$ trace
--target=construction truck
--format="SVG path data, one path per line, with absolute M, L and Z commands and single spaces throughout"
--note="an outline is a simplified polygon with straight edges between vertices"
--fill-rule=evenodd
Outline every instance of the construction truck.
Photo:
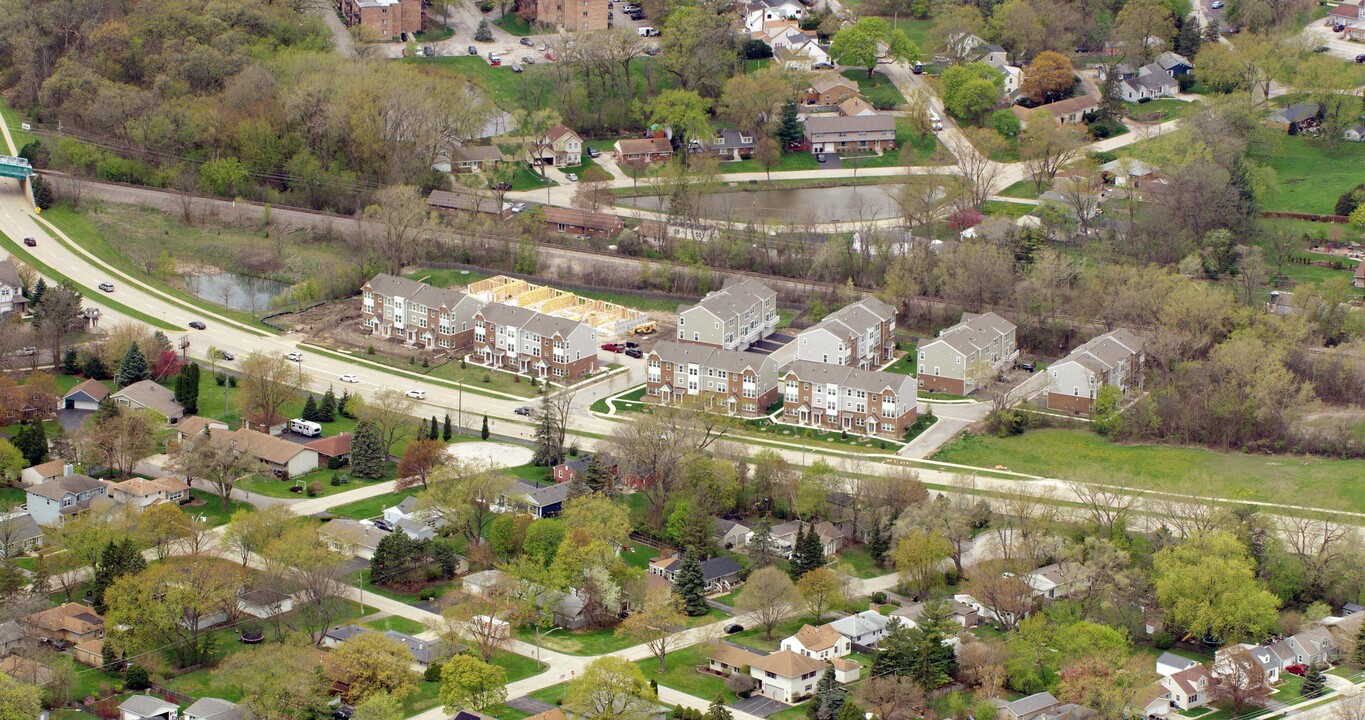
M 636 335 L 646 335 L 654 333 L 657 329 L 655 321 L 649 321 L 637 326 L 631 332 Z

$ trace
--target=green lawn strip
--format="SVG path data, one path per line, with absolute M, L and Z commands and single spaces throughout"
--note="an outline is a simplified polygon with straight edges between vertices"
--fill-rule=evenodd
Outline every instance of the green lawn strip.
M 102 235 L 82 210 L 77 210 L 64 205 L 59 205 L 43 212 L 42 218 L 57 227 L 78 243 L 80 247 L 114 268 L 144 284 L 169 295 L 182 306 L 189 305 L 188 309 L 211 313 L 234 320 L 248 326 L 247 330 L 263 337 L 271 336 L 273 332 L 251 313 L 232 309 L 210 302 L 147 274 Z M 55 234 L 49 233 L 55 241 L 79 254 L 71 245 Z
M 421 31 L 415 33 L 415 38 L 419 43 L 435 42 L 447 39 L 453 36 L 454 30 L 451 28 L 443 26 L 435 26 L 430 29 Z
M 528 22 L 515 12 L 510 12 L 492 21 L 492 24 L 513 35 L 518 36 L 529 36 L 535 33 Z
M 1017 182 L 996 193 L 1001 196 L 1025 199 L 1036 199 L 1039 195 L 1036 183 L 1031 180 L 1026 179 Z M 1045 182 L 1044 187 L 1044 192 L 1049 187 Z
M 27 499 L 27 491 L 22 487 L 0 487 L 0 509 L 7 509 L 12 505 L 25 503 Z
M 8 127 L 11 138 L 15 146 L 15 152 L 22 150 L 24 146 L 36 139 L 34 135 L 21 129 L 23 118 L 21 113 L 11 108 L 4 100 L 0 98 L 0 116 Z M 0 154 L 8 154 L 8 148 L 0 147 Z
M 913 129 L 908 118 L 899 116 L 895 117 L 897 150 L 863 157 L 848 157 L 841 154 L 841 166 L 847 168 L 863 168 L 934 165 L 943 165 L 952 161 L 952 156 L 933 133 L 919 137 Z
M 363 592 L 372 593 L 393 600 L 410 604 L 420 602 L 430 596 L 439 597 L 450 590 L 461 586 L 460 580 L 456 579 L 428 586 L 419 591 L 410 592 L 393 588 L 377 586 L 371 582 L 369 569 L 360 572 L 363 582 Z M 354 584 L 355 574 L 349 576 L 349 583 Z
M 435 268 L 420 268 L 415 271 L 404 275 L 405 277 L 423 282 L 438 287 L 448 287 L 465 286 L 469 284 L 493 277 L 492 275 L 470 270 Z
M 226 524 L 230 519 L 232 514 L 240 510 L 254 510 L 254 506 L 246 502 L 229 499 L 228 509 L 224 510 L 221 496 L 197 489 L 191 489 L 192 503 L 203 503 L 201 504 L 189 504 L 181 506 L 182 511 L 188 516 L 194 518 L 202 517 L 209 526 L 216 527 Z
M 554 685 L 536 690 L 528 693 L 528 697 L 553 705 L 560 701 L 565 697 L 567 690 L 567 683 L 559 683 Z
M 547 178 L 543 178 L 536 172 L 529 167 L 521 166 L 510 181 L 513 191 L 529 191 L 559 185 L 556 181 Z
M 797 632 L 801 627 L 808 623 L 803 619 L 797 618 L 783 621 L 774 628 L 770 639 L 764 627 L 757 625 L 751 626 L 740 632 L 729 636 L 728 641 L 764 652 L 773 652 L 779 649 L 782 640 Z
M 658 659 L 652 656 L 635 662 L 646 678 L 655 681 L 661 686 L 668 687 L 705 700 L 710 700 L 721 695 L 727 704 L 738 701 L 738 697 L 725 687 L 725 677 L 699 672 L 696 667 L 708 665 L 709 659 L 709 644 L 700 644 L 668 652 L 665 657 L 665 672 L 660 673 Z
M 527 713 L 505 705 L 500 705 L 490 714 L 497 720 L 524 720 L 533 714 Z
M 336 471 L 322 469 L 284 480 L 278 478 L 273 475 L 259 474 L 253 475 L 238 481 L 236 488 L 243 491 L 276 498 L 295 499 L 307 497 L 306 489 L 313 481 L 317 481 L 321 487 L 314 497 L 326 497 L 362 487 L 371 482 L 381 482 L 394 479 L 396 472 L 395 467 L 391 464 L 385 477 L 372 481 L 366 481 L 352 477 L 350 482 L 334 486 L 330 482 L 333 472 L 345 474 L 348 470 L 344 468 Z M 303 487 L 305 491 L 292 492 L 291 487 Z
M 981 212 L 989 216 L 1003 216 L 1014 219 L 1030 214 L 1037 207 L 1030 204 L 1018 203 L 994 200 L 988 200 L 980 206 Z
M 390 615 L 382 618 L 361 623 L 365 627 L 380 632 L 393 631 L 409 635 L 416 635 L 426 631 L 427 627 L 423 623 L 403 617 Z
M 197 414 L 202 417 L 218 420 L 237 426 L 241 420 L 240 414 L 242 388 L 216 384 L 212 371 L 223 369 L 200 360 L 201 370 Z M 359 421 L 337 414 L 332 422 L 321 423 L 324 436 L 353 431 Z M 301 394 L 283 405 L 278 412 L 287 419 L 299 417 L 306 402 L 306 394 Z M 395 454 L 400 454 L 407 441 L 401 440 L 395 448 Z M 173 389 L 173 384 L 167 382 L 166 387 Z M 318 400 L 322 394 L 312 393 Z
M 54 282 L 65 282 L 86 297 L 115 311 L 163 330 L 175 332 L 184 332 L 186 328 L 156 318 L 111 299 L 107 294 L 97 292 L 66 277 L 38 259 L 6 234 L 0 233 L 5 249 Z
M 587 630 L 557 630 L 541 638 L 541 647 L 564 654 L 586 656 L 599 655 L 621 650 L 637 643 L 626 636 L 616 637 L 612 628 Z M 534 628 L 522 626 L 514 629 L 516 639 L 535 645 L 536 635 Z
M 340 505 L 329 509 L 328 513 L 334 516 L 360 520 L 375 518 L 381 515 L 385 508 L 395 506 L 400 503 L 406 498 L 416 494 L 416 489 L 402 492 L 384 494 Z
M 423 375 L 414 370 L 407 370 L 403 367 L 395 364 L 391 365 L 378 355 L 371 356 L 349 353 L 333 352 L 316 346 L 308 345 L 304 350 L 335 359 L 358 364 L 363 364 L 377 370 L 402 370 L 419 375 L 411 379 L 436 383 L 455 389 L 462 387 L 466 392 L 504 399 L 508 399 L 501 395 L 484 390 L 476 384 L 463 383 L 429 375 Z M 483 369 L 469 364 L 468 368 L 487 373 L 491 376 L 499 374 L 498 371 Z M 528 382 L 519 384 L 525 385 L 528 391 L 532 390 Z
M 839 553 L 834 569 L 845 574 L 864 579 L 877 577 L 888 572 L 876 566 L 867 547 L 860 545 L 846 548 Z
M 643 569 L 648 569 L 650 561 L 658 557 L 659 551 L 655 548 L 641 544 L 637 544 L 632 546 L 628 549 L 622 551 L 621 558 L 629 565 Z
M 496 650 L 491 659 L 491 663 L 504 669 L 509 683 L 514 682 L 540 674 L 545 670 L 538 665 L 535 659 L 504 650 Z
M 874 72 L 870 79 L 865 69 L 850 69 L 841 73 L 844 77 L 856 83 L 862 96 L 877 109 L 894 109 L 906 105 L 906 100 L 893 81 L 881 72 Z
M 810 152 L 800 151 L 796 152 L 782 152 L 777 165 L 773 167 L 771 171 L 794 171 L 819 169 L 821 165 Z M 724 174 L 750 172 L 764 172 L 768 170 L 757 160 L 751 157 L 743 160 L 722 162 L 717 166 L 717 172 Z
M 1293 136 L 1266 128 L 1257 130 L 1248 146 L 1247 159 L 1275 170 L 1277 183 L 1264 194 L 1263 209 L 1323 214 L 1333 214 L 1337 197 L 1361 182 L 1360 168 L 1365 166 L 1365 143 L 1340 142 L 1331 144 L 1303 135 Z
M 1137 489 L 1197 494 L 1230 500 L 1295 504 L 1328 510 L 1365 511 L 1365 463 L 1306 456 L 1227 453 L 1202 448 L 1155 445 L 1118 445 L 1085 430 L 1044 429 L 1005 439 L 967 434 L 949 443 L 931 459 L 987 468 L 1002 465 L 1012 471 L 1065 479 L 1088 480 L 1114 478 L 1114 468 L 1122 468 L 1123 477 Z
M 916 365 L 915 350 L 913 347 L 907 352 L 882 370 L 886 372 L 915 376 L 917 368 Z
M 1142 103 L 1124 103 L 1126 112 L 1129 117 L 1140 122 L 1155 123 L 1165 122 L 1182 117 L 1195 104 L 1171 98 L 1161 98 Z
M 439 694 L 441 682 L 428 682 L 419 678 L 417 684 L 417 692 L 406 697 L 403 702 L 403 717 L 410 717 L 424 711 L 435 707 L 440 704 Z

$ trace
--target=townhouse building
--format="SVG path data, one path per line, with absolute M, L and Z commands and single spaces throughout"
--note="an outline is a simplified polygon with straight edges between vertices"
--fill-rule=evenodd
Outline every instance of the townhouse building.
M 895 310 L 888 304 L 876 298 L 869 298 L 843 308 L 826 317 L 817 324 L 801 332 L 796 339 L 796 359 L 868 369 L 876 368 L 893 359 L 895 347 Z
M 677 330 L 679 342 L 705 345 L 726 350 L 743 350 L 773 333 L 778 323 L 776 292 L 756 280 L 747 279 L 730 284 L 720 290 L 709 293 L 695 305 L 679 309 Z
M 914 378 L 905 375 L 797 360 L 788 369 L 784 377 L 783 422 L 827 430 L 838 430 L 896 440 L 902 437 L 917 418 L 917 394 Z
M 421 0 L 339 0 L 337 8 L 347 27 L 358 25 L 372 31 L 377 39 L 385 41 L 398 37 L 403 33 L 416 33 L 423 29 L 423 12 Z
M 759 417 L 780 398 L 777 362 L 769 355 L 666 341 L 660 341 L 647 357 L 646 403 L 667 404 L 694 401 L 706 410 L 745 417 Z
M 560 382 L 571 381 L 597 370 L 597 331 L 592 325 L 503 303 L 489 303 L 474 314 L 474 355 L 483 363 L 492 367 Z
M 1010 364 L 1018 357 L 1017 334 L 1016 326 L 993 312 L 981 314 L 964 313 L 959 323 L 941 331 L 935 339 L 920 345 L 917 357 L 919 389 L 961 395 L 967 395 L 974 391 L 982 382 Z
M 611 3 L 607 0 L 538 0 L 536 3 L 537 21 L 555 26 L 559 30 L 570 31 L 603 30 L 611 28 Z
M 1126 329 L 1119 329 L 1091 339 L 1077 348 L 1067 356 L 1048 368 L 1048 386 L 1045 398 L 1047 408 L 1087 414 L 1100 389 L 1107 385 L 1115 386 L 1125 395 L 1131 387 L 1141 387 L 1141 373 L 1145 360 L 1145 340 Z
M 387 274 L 378 274 L 362 287 L 362 323 L 375 335 L 385 338 L 398 338 L 410 346 L 456 351 L 471 347 L 474 339 L 474 316 L 485 302 L 459 291 L 431 286 L 414 280 Z

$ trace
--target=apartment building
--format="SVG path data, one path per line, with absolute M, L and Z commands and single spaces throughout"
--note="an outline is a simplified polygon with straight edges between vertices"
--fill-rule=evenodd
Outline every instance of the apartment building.
M 609 0 L 537 0 L 537 21 L 555 26 L 557 30 L 568 31 L 591 30 L 604 30 L 609 28 L 611 23 L 611 6 Z
M 961 322 L 940 332 L 936 338 L 919 346 L 917 359 L 919 388 L 924 390 L 961 395 L 968 395 L 978 387 L 983 378 L 990 377 L 1013 362 L 1018 356 L 1016 326 L 993 312 L 981 314 L 964 313 Z
M 868 369 L 877 368 L 893 359 L 895 348 L 895 309 L 877 298 L 869 298 L 840 309 L 799 334 L 796 339 L 796 359 Z
M 917 418 L 917 392 L 914 378 L 906 375 L 800 360 L 796 360 L 784 374 L 784 422 L 827 430 L 835 430 L 896 440 L 901 439 Z
M 775 329 L 778 321 L 775 291 L 755 280 L 747 279 L 730 284 L 721 290 L 711 292 L 695 305 L 679 309 L 677 330 L 679 342 L 705 345 L 726 350 L 743 350 L 771 334 Z
M 1119 329 L 1091 339 L 1077 348 L 1067 356 L 1048 368 L 1048 386 L 1045 398 L 1047 408 L 1088 414 L 1099 389 L 1107 385 L 1113 385 L 1126 394 L 1130 387 L 1141 387 L 1141 373 L 1145 360 L 1145 341 L 1128 330 Z
M 474 354 L 482 362 L 492 367 L 564 383 L 597 371 L 597 331 L 592 325 L 503 303 L 488 303 L 474 315 Z
M 485 303 L 462 292 L 428 285 L 414 280 L 380 273 L 366 283 L 362 290 L 362 323 L 376 335 L 385 338 L 399 338 L 408 345 L 457 351 L 472 346 L 474 338 L 474 315 Z
M 375 37 L 380 40 L 388 40 L 398 37 L 403 33 L 415 33 L 422 30 L 423 20 L 422 0 L 339 0 L 338 8 L 347 27 L 358 25 L 373 32 Z
M 699 345 L 660 341 L 647 357 L 646 402 L 664 404 L 678 403 L 687 400 L 697 401 L 704 409 L 745 417 L 759 417 L 780 398 L 777 363 L 771 356 L 734 350 L 725 350 Z

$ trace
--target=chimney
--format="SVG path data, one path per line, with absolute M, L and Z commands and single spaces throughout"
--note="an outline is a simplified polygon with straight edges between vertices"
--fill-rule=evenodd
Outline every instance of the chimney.
M 64 476 L 68 476 L 73 474 L 74 470 L 74 465 L 70 463 L 63 464 L 63 472 Z

